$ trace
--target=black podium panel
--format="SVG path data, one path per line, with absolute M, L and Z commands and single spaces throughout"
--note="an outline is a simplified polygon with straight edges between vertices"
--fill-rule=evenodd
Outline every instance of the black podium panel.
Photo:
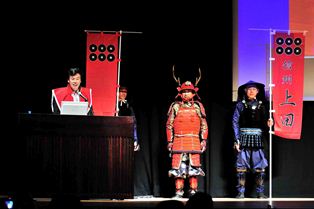
M 72 194 L 87 198 L 107 198 L 118 199 L 133 198 L 133 190 L 134 186 L 133 181 L 134 154 L 133 147 L 133 117 L 88 116 L 51 115 L 47 114 L 19 114 L 18 127 L 20 138 L 22 141 L 24 153 L 22 155 L 23 166 L 22 170 L 24 179 L 23 186 L 36 197 L 49 197 L 55 194 Z

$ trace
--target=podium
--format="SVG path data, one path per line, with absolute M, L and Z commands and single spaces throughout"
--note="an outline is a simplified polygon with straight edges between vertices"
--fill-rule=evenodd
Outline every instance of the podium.
M 133 117 L 94 116 L 59 115 L 45 114 L 18 114 L 18 128 L 20 140 L 22 140 L 22 157 L 23 187 L 35 197 L 50 197 L 56 194 L 68 194 L 75 195 L 86 198 L 99 198 L 122 199 L 133 198 L 134 193 L 133 172 L 134 163 L 133 138 Z

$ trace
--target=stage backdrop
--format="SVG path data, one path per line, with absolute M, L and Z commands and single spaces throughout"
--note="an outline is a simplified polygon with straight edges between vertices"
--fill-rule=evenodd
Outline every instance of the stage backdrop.
M 118 61 L 119 33 L 110 34 L 106 34 L 102 32 L 87 32 L 86 63 L 86 87 L 92 88 L 93 96 L 93 109 L 95 115 L 106 116 L 114 116 L 115 114 L 116 101 L 118 78 Z
M 273 91 L 273 109 L 276 111 L 273 113 L 275 124 L 274 129 L 275 135 L 289 139 L 300 139 L 301 135 L 302 121 L 304 74 L 304 37 L 303 33 L 284 33 L 275 33 L 272 51 L 273 57 L 274 59 L 272 63 L 273 81 L 274 86 Z

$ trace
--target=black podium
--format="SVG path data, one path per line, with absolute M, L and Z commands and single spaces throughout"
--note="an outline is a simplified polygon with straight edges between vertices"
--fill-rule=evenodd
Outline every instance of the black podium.
M 120 199 L 133 198 L 133 190 L 134 186 L 133 181 L 134 154 L 133 147 L 133 117 L 87 116 L 53 115 L 47 114 L 18 114 L 18 129 L 23 151 L 21 156 L 22 168 L 24 187 L 35 197 L 48 197 L 58 194 L 72 194 L 87 198 L 101 198 Z

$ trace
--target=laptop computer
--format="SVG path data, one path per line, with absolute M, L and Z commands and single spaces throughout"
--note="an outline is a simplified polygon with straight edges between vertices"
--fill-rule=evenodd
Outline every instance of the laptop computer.
M 60 114 L 63 115 L 87 115 L 88 111 L 88 102 L 80 102 L 66 101 L 62 101 L 61 104 L 61 110 Z

